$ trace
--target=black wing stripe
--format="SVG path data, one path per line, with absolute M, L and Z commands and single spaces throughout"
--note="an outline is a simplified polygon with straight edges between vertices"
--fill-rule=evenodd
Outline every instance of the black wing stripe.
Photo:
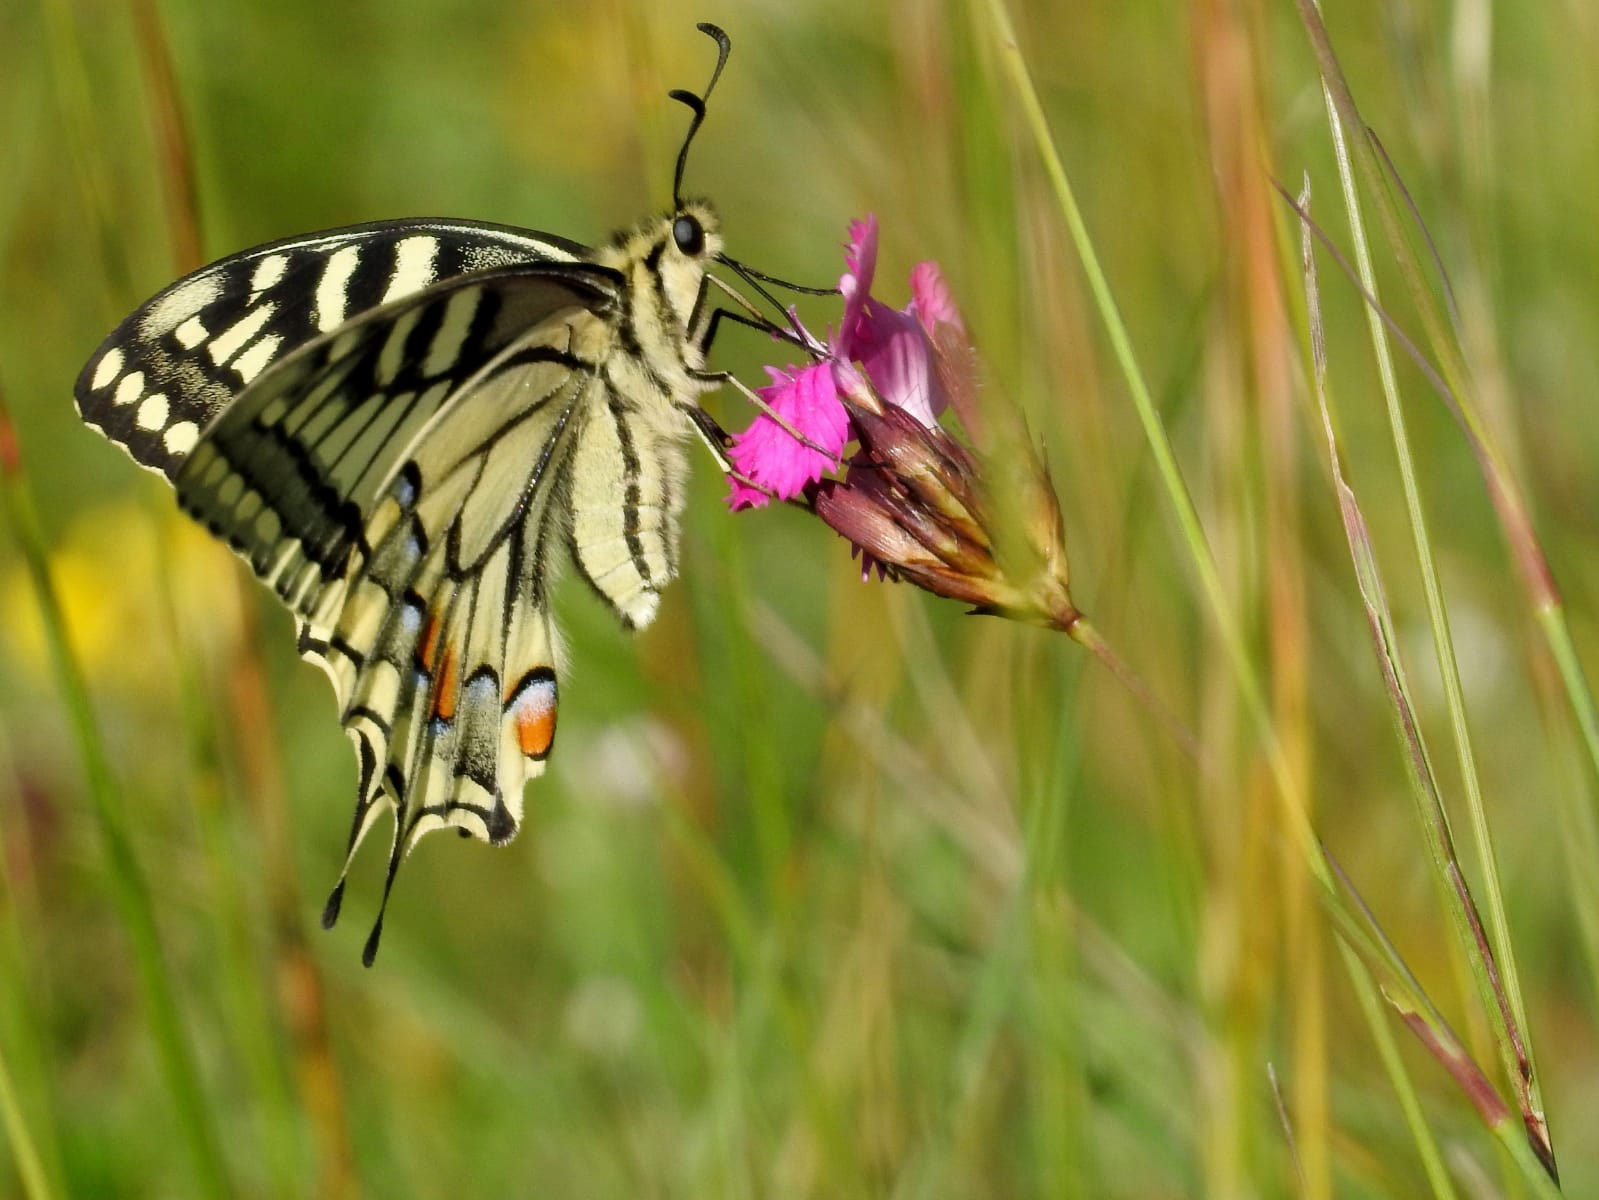
M 648 587 L 655 584 L 640 535 L 639 511 L 641 498 L 640 479 L 640 461 L 628 423 L 625 403 L 612 391 L 609 396 L 608 411 L 615 428 L 624 471 L 622 503 L 623 507 L 623 533 L 633 565 L 644 585 Z
M 335 257 L 346 253 L 350 269 L 337 290 L 345 317 L 461 274 L 523 264 L 573 261 L 590 255 L 582 245 L 561 238 L 485 223 L 425 219 L 354 226 L 268 243 L 210 265 L 164 289 L 122 322 L 89 360 L 75 386 L 78 409 L 85 422 L 124 448 L 137 462 L 172 477 L 216 414 L 261 372 L 319 334 L 317 295 Z

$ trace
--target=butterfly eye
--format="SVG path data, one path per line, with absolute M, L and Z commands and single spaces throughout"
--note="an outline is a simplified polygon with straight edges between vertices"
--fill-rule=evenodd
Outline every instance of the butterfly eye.
M 672 231 L 674 240 L 679 250 L 684 254 L 691 257 L 697 257 L 704 249 L 704 230 L 699 221 L 691 215 L 681 215 L 675 220 Z

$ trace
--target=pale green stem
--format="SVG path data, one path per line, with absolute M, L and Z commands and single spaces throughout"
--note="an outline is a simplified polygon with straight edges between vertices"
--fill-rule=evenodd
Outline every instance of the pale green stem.
M 158 1056 L 175 1109 L 180 1139 L 190 1152 L 201 1195 L 220 1199 L 232 1195 L 211 1109 L 207 1103 L 163 953 L 147 883 L 122 820 L 119 797 L 96 722 L 83 673 L 69 643 L 63 612 L 50 574 L 43 535 L 24 479 L 10 421 L 0 402 L 0 483 L 5 509 L 28 572 L 42 620 L 54 670 L 74 732 L 85 775 L 90 808 L 101 835 L 109 883 L 131 950 Z
M 1221 576 L 1197 511 L 1132 348 L 1131 341 L 1060 158 L 1003 0 L 985 0 L 998 37 L 1002 59 L 1013 85 L 1075 247 L 1165 489 L 1176 516 L 1209 609 L 1276 786 L 1288 826 L 1324 894 L 1336 905 L 1335 889 L 1308 818 L 1306 802 L 1288 762 L 1270 714 L 1263 687 L 1251 663 L 1245 640 L 1232 612 Z
M 1343 125 L 1330 86 L 1323 80 L 1323 91 L 1360 283 L 1372 300 L 1366 312 L 1394 447 L 1444 693 L 1479 864 L 1490 936 L 1510 1019 L 1491 1023 L 1507 1077 L 1514 1089 L 1525 1094 L 1528 1109 L 1542 1121 L 1542 1102 L 1528 1037 L 1525 1010 L 1488 817 L 1475 760 L 1456 655 L 1419 488 L 1387 330 L 1379 310 L 1377 284 Z M 1446 906 L 1471 966 L 1485 1010 L 1492 1012 L 1501 1008 L 1490 965 L 1482 959 L 1463 900 Z M 1433 844 L 1434 869 L 1446 897 L 1458 896 L 1447 875 L 1447 863 L 1453 859 L 1453 840 L 1428 837 Z M 1447 809 L 1435 802 L 1432 818 L 1448 831 Z
M 1213 621 L 1219 633 L 1249 719 L 1254 726 L 1290 832 L 1299 845 L 1328 912 L 1342 938 L 1362 952 L 1344 961 L 1364 971 L 1381 961 L 1394 985 L 1410 993 L 1440 1037 L 1448 1030 L 1386 938 L 1375 938 L 1342 904 L 1324 852 L 1310 825 L 1306 800 L 1288 762 L 1242 634 L 1228 602 L 1215 559 L 1148 388 L 1143 379 L 1124 324 L 1088 232 L 1002 0 L 985 0 L 998 36 L 999 49 L 1077 252 L 1168 496 L 1177 517 Z
M 1365 1020 L 1397 1098 L 1407 1126 L 1415 1143 L 1433 1194 L 1439 1200 L 1457 1200 L 1457 1195 L 1411 1079 L 1385 1016 L 1377 987 L 1368 973 L 1360 969 L 1359 961 L 1347 945 L 1340 944 L 1339 949 L 1354 987 Z
M 49 1200 L 53 1195 L 43 1163 L 18 1098 L 6 1060 L 3 1047 L 0 1047 L 0 1122 L 4 1127 L 11 1147 L 16 1168 L 28 1200 Z

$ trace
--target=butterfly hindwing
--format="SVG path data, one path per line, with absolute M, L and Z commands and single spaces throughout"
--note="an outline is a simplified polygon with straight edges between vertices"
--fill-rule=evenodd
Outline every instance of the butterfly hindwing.
M 553 738 L 556 705 L 555 652 L 546 592 L 554 554 L 569 536 L 573 473 L 604 390 L 600 369 L 613 335 L 614 280 L 605 268 L 530 266 L 486 273 L 433 287 L 359 317 L 306 344 L 260 376 L 216 419 L 174 480 L 182 506 L 237 549 L 301 619 L 300 649 L 328 669 L 363 771 L 350 852 L 383 807 L 392 804 L 398 817 L 390 871 L 418 837 L 444 826 L 496 843 L 510 839 L 520 822 L 522 784 L 541 769 Z M 600 486 L 614 497 L 631 486 L 619 477 Z
M 130 315 L 102 344 L 79 376 L 75 391 L 80 415 L 144 466 L 172 477 L 208 425 L 236 394 L 276 361 L 356 314 L 459 275 L 522 263 L 578 261 L 589 252 L 576 242 L 485 223 L 433 219 L 359 225 L 266 244 L 215 262 L 170 285 Z
M 74 389 L 82 420 L 173 484 L 182 507 L 240 554 L 292 611 L 301 653 L 328 673 L 359 770 L 345 866 L 322 914 L 325 926 L 337 920 L 350 859 L 382 814 L 395 815 L 382 903 L 362 958 L 371 966 L 398 866 L 419 837 L 442 827 L 500 845 L 520 826 L 525 781 L 542 772 L 556 733 L 560 652 L 548 595 L 559 561 L 567 558 L 630 629 L 648 624 L 677 565 L 678 519 L 687 467 L 684 444 L 696 429 L 725 471 L 728 437 L 697 401 L 726 378 L 705 365 L 719 317 L 713 282 L 759 325 L 756 308 L 707 271 L 720 262 L 753 283 L 759 276 L 727 256 L 714 208 L 681 192 L 687 155 L 731 46 L 724 32 L 703 22 L 719 53 L 703 92 L 672 91 L 693 112 L 673 177 L 673 207 L 593 246 L 490 223 L 425 218 L 354 226 L 280 240 L 217 261 L 178 280 L 131 313 L 87 360 Z

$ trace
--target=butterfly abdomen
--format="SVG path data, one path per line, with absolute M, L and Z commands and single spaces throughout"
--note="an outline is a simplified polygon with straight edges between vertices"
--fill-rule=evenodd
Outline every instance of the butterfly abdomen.
M 588 415 L 588 424 L 574 452 L 570 478 L 569 546 L 578 571 L 630 628 L 642 628 L 654 618 L 661 591 L 677 571 L 678 516 L 687 466 L 685 443 L 689 430 L 675 411 L 666 422 L 631 408 L 613 391 L 604 406 L 596 405 Z

